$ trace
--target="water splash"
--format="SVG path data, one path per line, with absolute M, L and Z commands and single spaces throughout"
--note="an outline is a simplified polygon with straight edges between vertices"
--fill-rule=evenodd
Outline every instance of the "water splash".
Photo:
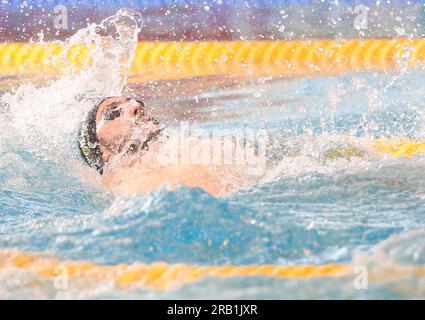
M 1 98 L 2 105 L 7 106 L 7 111 L 3 111 L 2 121 L 7 127 L 3 132 L 1 140 L 12 140 L 14 145 L 18 144 L 23 148 L 42 156 L 53 153 L 63 159 L 75 154 L 74 135 L 82 115 L 92 106 L 85 98 L 95 98 L 121 94 L 127 81 L 128 71 L 132 62 L 137 43 L 137 36 L 141 28 L 141 16 L 126 9 L 121 9 L 115 15 L 104 20 L 99 24 L 92 24 L 78 32 L 65 42 L 60 44 L 64 47 L 62 58 L 64 63 L 68 63 L 66 56 L 67 51 L 75 45 L 82 45 L 88 47 L 89 55 L 82 69 L 77 74 L 71 66 L 67 67 L 59 79 L 51 80 L 47 85 L 39 86 L 32 84 L 25 84 L 13 91 L 4 94 Z

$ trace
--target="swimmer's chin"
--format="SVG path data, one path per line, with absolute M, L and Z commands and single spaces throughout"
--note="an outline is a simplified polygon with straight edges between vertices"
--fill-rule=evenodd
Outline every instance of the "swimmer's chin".
M 145 123 L 135 130 L 134 135 L 138 138 L 134 141 L 138 141 L 142 149 L 142 150 L 147 149 L 148 149 L 150 143 L 158 139 L 158 138 L 164 130 L 165 126 L 159 124 L 159 122 L 154 119 L 151 119 L 148 124 Z M 143 135 L 143 139 L 140 139 L 140 137 L 138 134 L 138 130 L 143 131 L 148 131 L 148 133 Z
M 103 176 L 107 176 L 123 169 L 133 167 L 137 164 L 141 164 L 145 168 L 155 166 L 157 156 L 160 151 L 160 147 L 162 143 L 161 137 L 162 127 L 156 130 L 151 132 L 142 139 L 132 140 L 126 144 L 118 154 L 111 154 L 107 157 L 104 157 L 104 169 Z

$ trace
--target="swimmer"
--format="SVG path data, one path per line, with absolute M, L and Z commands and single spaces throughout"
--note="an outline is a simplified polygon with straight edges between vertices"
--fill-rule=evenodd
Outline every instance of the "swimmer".
M 215 196 L 224 194 L 254 184 L 256 179 L 246 174 L 243 165 L 223 164 L 215 165 L 207 163 L 203 164 L 179 163 L 179 161 L 163 161 L 169 155 L 177 154 L 181 157 L 182 150 L 178 147 L 185 143 L 192 149 L 210 148 L 211 141 L 188 137 L 173 137 L 167 134 L 163 125 L 157 120 L 147 114 L 144 103 L 139 100 L 123 96 L 107 97 L 96 104 L 81 123 L 78 139 L 78 144 L 82 157 L 89 166 L 97 170 L 100 175 L 102 184 L 120 191 L 131 192 L 148 192 L 159 188 L 166 184 L 170 190 L 182 185 L 193 188 L 198 187 Z M 180 157 L 170 157 L 175 160 Z

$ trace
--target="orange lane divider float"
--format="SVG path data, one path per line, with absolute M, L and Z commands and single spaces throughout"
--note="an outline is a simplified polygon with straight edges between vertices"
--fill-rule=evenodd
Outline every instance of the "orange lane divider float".
M 344 264 L 279 266 L 280 265 L 214 266 L 202 266 L 183 264 L 171 264 L 160 262 L 149 264 L 136 263 L 129 265 L 100 265 L 90 262 L 73 262 L 44 257 L 39 254 L 33 254 L 12 250 L 0 250 L 0 274 L 4 271 L 6 275 L 10 272 L 26 272 L 47 280 L 66 275 L 69 281 L 74 281 L 78 287 L 85 286 L 92 286 L 102 282 L 112 283 L 118 288 L 126 289 L 133 286 L 159 290 L 167 290 L 199 280 L 205 277 L 270 277 L 280 279 L 338 278 L 352 279 L 356 274 L 354 265 Z M 413 276 L 425 277 L 425 266 L 391 265 L 385 265 L 378 268 L 371 266 L 368 273 L 369 281 L 388 281 Z
M 380 154 L 389 154 L 395 157 L 411 157 L 416 154 L 425 152 L 425 142 L 412 141 L 406 138 L 394 138 L 390 139 L 386 138 L 379 138 L 372 142 L 371 146 L 374 150 Z
M 360 147 L 350 146 L 351 145 L 336 147 L 338 148 L 331 149 L 326 152 L 325 159 L 330 160 L 334 160 L 338 158 L 343 158 L 362 157 L 367 154 L 383 156 L 388 156 L 398 158 L 402 157 L 409 158 L 416 155 L 425 153 L 425 141 L 414 141 L 404 137 L 385 138 L 383 137 L 371 141 L 368 145 L 368 148 L 364 149 Z
M 101 281 L 113 281 L 116 285 L 124 288 L 134 285 L 162 290 L 195 281 L 207 276 L 224 277 L 238 277 L 258 276 L 284 278 L 334 277 L 346 275 L 352 273 L 352 268 L 347 265 L 335 264 L 319 266 L 312 265 L 292 266 L 264 265 L 236 266 L 199 266 L 183 264 L 171 264 L 163 263 L 122 265 L 110 266 L 97 265 L 90 262 L 67 262 L 43 257 L 39 255 L 3 249 L 0 253 L 0 272 L 5 269 L 12 268 L 30 272 L 42 277 L 51 278 L 57 277 L 65 269 L 68 277 L 80 280 Z
M 130 71 L 130 75 L 137 76 L 139 81 L 170 79 L 227 74 L 234 74 L 240 76 L 288 76 L 329 75 L 353 71 L 375 71 L 396 70 L 405 66 L 415 68 L 425 63 L 425 39 L 408 39 L 401 38 L 397 39 L 316 40 L 270 41 L 216 41 L 194 42 L 139 42 Z M 89 56 L 87 46 L 73 46 L 66 49 L 59 44 L 15 43 L 0 43 L 0 75 L 7 75 L 43 73 L 48 74 L 57 73 L 66 65 L 81 67 Z

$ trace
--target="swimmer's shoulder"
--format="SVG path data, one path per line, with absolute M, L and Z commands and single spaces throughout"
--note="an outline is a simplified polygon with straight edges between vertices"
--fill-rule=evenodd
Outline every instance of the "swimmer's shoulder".
M 132 166 L 121 168 L 111 171 L 106 171 L 102 179 L 104 186 L 123 192 L 149 192 L 160 188 L 166 184 L 171 190 L 182 185 L 193 188 L 200 188 L 214 195 L 220 195 L 224 189 L 220 179 L 210 170 L 204 166 L 200 165 L 174 165 L 158 166 L 147 168 L 140 163 Z

